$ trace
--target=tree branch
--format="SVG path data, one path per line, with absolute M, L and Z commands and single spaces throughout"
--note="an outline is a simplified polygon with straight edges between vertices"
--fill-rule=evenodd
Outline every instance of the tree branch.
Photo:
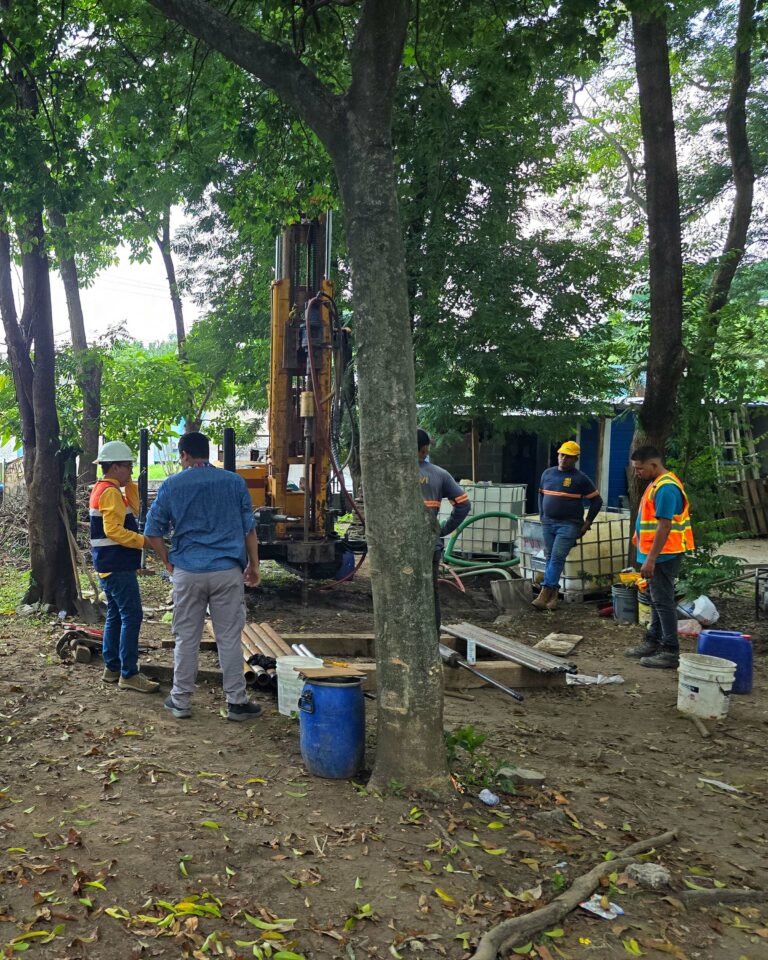
M 663 834 L 629 846 L 614 860 L 601 862 L 586 873 L 575 879 L 571 887 L 544 907 L 518 917 L 503 921 L 483 936 L 471 960 L 496 960 L 497 954 L 504 953 L 525 942 L 538 933 L 559 922 L 581 902 L 589 898 L 604 875 L 616 871 L 621 871 L 631 863 L 637 855 L 670 843 L 677 837 L 677 831 L 673 830 Z
M 289 48 L 266 40 L 258 33 L 246 27 L 202 0 L 146 0 L 155 8 L 184 27 L 191 33 L 274 89 L 285 101 L 311 124 L 326 145 L 338 135 L 337 123 L 340 101 Z

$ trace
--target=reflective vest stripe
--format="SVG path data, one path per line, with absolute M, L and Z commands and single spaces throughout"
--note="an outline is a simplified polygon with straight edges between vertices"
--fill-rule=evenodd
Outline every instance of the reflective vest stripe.
M 568 493 L 560 491 L 556 491 L 540 488 L 540 493 L 546 496 L 550 496 L 561 497 L 580 500 L 584 498 L 585 495 L 578 493 Z M 588 495 L 593 497 L 593 494 Z

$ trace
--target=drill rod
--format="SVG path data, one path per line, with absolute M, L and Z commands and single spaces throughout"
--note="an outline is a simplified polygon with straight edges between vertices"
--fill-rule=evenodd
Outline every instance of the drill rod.
M 439 645 L 441 658 L 447 666 L 454 668 L 460 667 L 466 670 L 520 702 L 524 700 L 523 696 L 505 685 L 472 667 L 461 659 L 458 653 L 443 644 Z

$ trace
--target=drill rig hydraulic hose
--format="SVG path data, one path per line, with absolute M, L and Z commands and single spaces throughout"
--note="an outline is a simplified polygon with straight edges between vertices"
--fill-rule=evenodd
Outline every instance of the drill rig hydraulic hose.
M 486 567 L 490 573 L 490 568 L 504 568 L 519 565 L 519 557 L 504 561 L 489 561 L 485 563 L 479 563 L 475 560 L 466 560 L 454 557 L 452 553 L 456 541 L 462 531 L 473 523 L 483 519 L 494 518 L 500 518 L 518 521 L 519 517 L 511 513 L 502 511 L 500 512 L 486 512 L 470 516 L 463 520 L 456 530 L 452 533 L 444 553 L 443 559 L 446 564 L 463 567 L 480 569 Z

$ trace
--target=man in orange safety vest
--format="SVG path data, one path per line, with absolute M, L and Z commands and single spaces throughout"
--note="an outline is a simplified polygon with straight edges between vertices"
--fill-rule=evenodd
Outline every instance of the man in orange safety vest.
M 675 580 L 678 575 L 683 555 L 694 548 L 688 497 L 680 480 L 664 466 L 662 455 L 654 446 L 642 446 L 631 453 L 631 462 L 637 478 L 649 481 L 640 501 L 634 538 L 642 575 L 648 582 L 651 612 L 650 623 L 643 643 L 625 651 L 626 656 L 639 659 L 643 667 L 671 669 L 678 667 L 679 651 L 675 590 Z

